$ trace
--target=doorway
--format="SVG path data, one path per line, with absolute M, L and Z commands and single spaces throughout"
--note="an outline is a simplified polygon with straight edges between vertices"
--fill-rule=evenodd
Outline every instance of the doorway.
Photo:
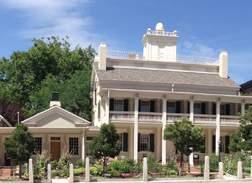
M 60 158 L 61 154 L 61 141 L 60 137 L 51 137 L 50 142 L 50 154 L 51 160 L 58 160 Z

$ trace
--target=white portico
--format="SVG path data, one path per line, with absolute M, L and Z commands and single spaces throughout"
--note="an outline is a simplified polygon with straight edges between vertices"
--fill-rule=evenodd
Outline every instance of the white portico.
M 187 118 L 195 124 L 203 128 L 205 136 L 205 152 L 194 152 L 199 154 L 206 153 L 229 153 L 228 147 L 232 133 L 238 129 L 239 125 L 239 115 L 244 112 L 252 102 L 252 97 L 246 96 L 240 96 L 239 92 L 240 88 L 235 82 L 228 77 L 228 54 L 224 52 L 219 53 L 219 58 L 211 60 L 205 60 L 178 56 L 176 52 L 177 38 L 178 36 L 176 31 L 170 32 L 165 31 L 163 24 L 158 23 L 155 30 L 148 29 L 143 38 L 143 55 L 130 53 L 125 55 L 125 53 L 116 53 L 109 51 L 107 45 L 103 43 L 100 45 L 98 55 L 95 59 L 93 77 L 93 108 L 94 116 L 93 121 L 95 126 L 99 126 L 104 123 L 113 123 L 121 135 L 122 145 L 122 154 L 137 161 L 144 155 L 148 154 L 152 154 L 164 164 L 176 154 L 176 150 L 171 142 L 163 140 L 163 136 L 164 128 L 175 121 L 183 118 Z

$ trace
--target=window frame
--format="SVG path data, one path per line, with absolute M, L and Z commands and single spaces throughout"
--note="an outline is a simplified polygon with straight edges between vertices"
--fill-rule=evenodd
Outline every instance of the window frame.
M 76 136 L 70 136 L 68 139 L 68 153 L 72 155 L 73 156 L 79 156 L 80 154 L 80 140 L 79 140 L 80 138 Z M 71 144 L 71 138 L 72 140 L 77 139 L 77 144 L 76 142 L 73 144 Z M 77 148 L 73 146 L 77 145 Z M 77 150 L 77 154 L 76 152 L 75 150 Z

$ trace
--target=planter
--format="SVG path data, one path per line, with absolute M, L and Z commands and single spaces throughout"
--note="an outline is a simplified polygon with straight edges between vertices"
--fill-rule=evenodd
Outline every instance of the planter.
M 120 174 L 122 178 L 128 178 L 134 176 L 130 173 L 122 173 Z

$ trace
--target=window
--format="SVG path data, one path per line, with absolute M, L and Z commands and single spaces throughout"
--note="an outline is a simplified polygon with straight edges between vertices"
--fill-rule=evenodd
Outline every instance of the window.
M 167 112 L 170 113 L 176 113 L 176 102 L 168 102 L 167 105 Z
M 139 103 L 139 112 L 156 112 L 155 109 L 155 100 L 147 100 L 149 101 L 144 100 L 140 100 Z
M 230 136 L 221 136 L 220 139 L 220 146 L 219 146 L 221 154 L 222 153 L 229 153 L 229 152 Z M 212 137 L 212 152 L 215 152 L 215 147 L 216 149 L 215 145 L 216 141 L 215 143 L 215 138 L 216 138 L 214 134 Z
M 42 138 L 40 137 L 35 137 L 34 140 L 35 146 L 34 150 L 34 154 L 41 154 L 42 152 Z
M 154 134 L 139 134 L 138 137 L 139 142 L 138 143 L 138 151 L 149 151 L 154 152 Z
M 114 107 L 114 111 L 124 111 L 124 100 L 114 100 L 114 105 L 113 103 Z
M 120 133 L 119 136 L 120 143 L 121 151 L 126 152 L 128 151 L 128 133 Z
M 128 111 L 128 99 L 110 99 L 110 111 Z
M 69 140 L 69 153 L 73 155 L 78 155 L 79 153 L 79 141 L 78 137 L 70 137 Z

